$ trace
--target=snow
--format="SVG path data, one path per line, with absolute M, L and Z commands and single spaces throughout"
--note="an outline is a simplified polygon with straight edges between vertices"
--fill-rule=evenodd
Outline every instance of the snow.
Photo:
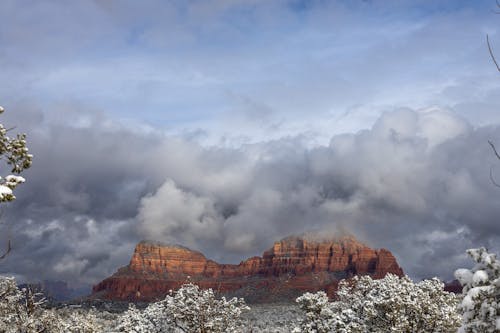
M 22 176 L 9 175 L 5 177 L 5 178 L 7 182 L 18 183 L 24 183 L 26 181 L 25 178 L 21 177 Z
M 3 185 L 0 185 L 0 195 L 4 196 L 5 195 L 10 195 L 12 194 L 12 190 L 8 187 Z
M 472 282 L 472 278 L 473 274 L 470 270 L 466 269 L 459 269 L 455 271 L 455 277 L 461 284 L 462 285 L 468 284 Z
M 0 201 L 8 201 L 9 198 L 12 197 L 13 191 L 12 193 L 12 189 L 4 185 L 0 185 Z
M 313 294 L 308 292 L 296 300 L 305 313 L 305 318 L 293 332 L 306 332 L 310 333 L 325 332 L 343 332 L 347 333 L 380 332 L 451 332 L 456 331 L 460 323 L 460 317 L 456 310 L 458 301 L 455 295 L 443 290 L 444 284 L 437 279 L 426 280 L 415 284 L 407 276 L 401 277 L 389 274 L 384 279 L 374 280 L 368 276 L 356 277 L 349 281 L 340 281 L 336 302 L 329 302 L 326 294 L 321 291 Z
M 0 126 L 0 156 L 12 170 L 11 172 L 19 174 L 31 166 L 33 157 L 28 151 L 25 134 L 17 134 L 16 137 L 12 138 L 7 135 L 8 131 L 1 123 Z M 26 181 L 23 177 L 15 175 L 9 175 L 4 178 L 0 177 L 0 202 L 6 202 L 15 200 L 16 198 L 13 191 L 18 185 Z M 0 106 L 0 114 L 5 110 Z
M 465 269 L 460 269 L 455 272 L 455 276 L 459 279 L 463 287 L 463 299 L 459 307 L 462 314 L 462 325 L 459 331 L 464 333 L 473 332 L 480 332 L 489 333 L 498 332 L 499 327 L 500 307 L 498 300 L 500 297 L 500 262 L 496 259 L 496 255 L 489 252 L 484 248 L 466 250 L 476 264 L 471 270 Z
M 244 299 L 233 298 L 227 301 L 225 297 L 217 300 L 212 289 L 203 290 L 193 284 L 189 283 L 184 285 L 176 292 L 168 296 L 162 301 L 151 303 L 147 308 L 142 311 L 138 310 L 132 305 L 127 312 L 123 315 L 117 328 L 121 332 L 137 333 L 142 332 L 175 332 L 179 331 L 186 332 L 239 332 L 242 328 L 242 323 L 240 319 L 242 312 L 249 309 L 245 304 Z
M 242 299 L 216 298 L 212 290 L 203 290 L 191 283 L 183 286 L 160 301 L 140 310 L 131 304 L 128 310 L 120 314 L 111 314 L 105 311 L 66 307 L 50 309 L 44 307 L 44 300 L 28 289 L 19 290 L 13 278 L 0 277 L 0 333 L 31 333 L 43 331 L 56 333 L 119 332 L 144 333 L 183 332 L 233 332 L 276 333 L 293 332 L 300 333 L 341 332 L 345 333 L 384 332 L 452 332 L 467 333 L 498 333 L 500 329 L 499 306 L 499 286 L 500 264 L 494 255 L 482 248 L 468 251 L 477 264 L 471 269 L 457 269 L 456 276 L 465 283 L 462 299 L 443 290 L 443 283 L 437 279 L 425 280 L 414 284 L 407 276 L 401 277 L 389 274 L 384 279 L 374 280 L 367 276 L 361 276 L 340 282 L 336 300 L 330 301 L 325 292 L 306 293 L 297 299 L 298 306 L 290 305 L 277 306 L 273 305 L 256 306 L 250 311 Z

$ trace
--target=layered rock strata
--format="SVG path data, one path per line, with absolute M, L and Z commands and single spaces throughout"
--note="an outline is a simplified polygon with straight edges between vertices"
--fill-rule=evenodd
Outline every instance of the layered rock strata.
M 374 250 L 359 242 L 352 237 L 345 237 L 332 240 L 312 240 L 305 237 L 289 237 L 274 243 L 272 248 L 264 252 L 263 257 L 252 257 L 237 265 L 229 264 L 220 264 L 205 257 L 202 253 L 180 246 L 147 241 L 140 242 L 136 247 L 129 265 L 118 270 L 118 272 L 93 287 L 94 297 L 116 300 L 141 301 L 150 301 L 160 299 L 171 290 L 175 290 L 188 281 L 195 283 L 204 288 L 211 288 L 224 295 L 243 297 L 250 302 L 271 302 L 292 300 L 306 291 L 326 290 L 330 297 L 334 294 L 338 281 L 356 275 L 369 275 L 375 278 L 383 278 L 387 273 L 404 274 L 395 258 L 389 251 L 384 249 Z

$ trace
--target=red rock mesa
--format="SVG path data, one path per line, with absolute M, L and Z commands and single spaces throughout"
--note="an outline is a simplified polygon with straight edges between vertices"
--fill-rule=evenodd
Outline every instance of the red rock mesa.
M 357 275 L 369 275 L 375 278 L 383 278 L 388 272 L 402 276 L 403 272 L 392 253 L 385 249 L 374 250 L 359 242 L 353 237 L 345 237 L 328 240 L 314 240 L 307 237 L 289 237 L 274 243 L 272 248 L 264 252 L 263 257 L 252 257 L 237 265 L 221 264 L 206 258 L 202 253 L 177 245 L 169 245 L 156 242 L 142 241 L 136 247 L 129 265 L 118 270 L 115 274 L 93 287 L 93 296 L 112 300 L 149 301 L 161 299 L 171 290 L 175 290 L 188 280 L 204 288 L 211 288 L 224 295 L 243 297 L 249 302 L 270 302 L 289 301 L 307 291 L 325 290 L 332 297 L 339 280 Z

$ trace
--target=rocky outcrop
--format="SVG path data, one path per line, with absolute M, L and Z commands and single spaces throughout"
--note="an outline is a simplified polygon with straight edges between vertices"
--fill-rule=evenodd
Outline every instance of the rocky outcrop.
M 456 280 L 448 281 L 450 282 L 445 282 L 444 289 L 446 291 L 451 292 L 457 294 L 462 294 L 463 288 L 459 281 L 455 279 Z
M 116 300 L 149 301 L 161 298 L 171 290 L 175 290 L 188 280 L 205 288 L 211 288 L 222 294 L 243 297 L 250 302 L 258 302 L 291 300 L 307 291 L 325 290 L 332 296 L 339 280 L 357 275 L 369 275 L 375 278 L 383 278 L 387 273 L 404 274 L 393 255 L 386 249 L 373 250 L 352 237 L 345 237 L 332 240 L 321 240 L 305 237 L 289 237 L 274 243 L 272 248 L 264 252 L 263 257 L 253 257 L 244 261 L 237 265 L 221 264 L 206 258 L 202 253 L 180 246 L 142 240 L 136 247 L 129 265 L 120 269 L 112 276 L 93 287 L 94 297 L 99 297 Z

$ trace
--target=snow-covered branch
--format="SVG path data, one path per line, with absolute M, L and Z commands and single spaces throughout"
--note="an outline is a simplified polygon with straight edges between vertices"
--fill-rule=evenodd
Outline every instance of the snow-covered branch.
M 496 258 L 496 254 L 490 253 L 484 248 L 466 250 L 468 254 L 477 264 L 471 269 L 458 269 L 455 273 L 456 278 L 459 280 L 463 287 L 463 299 L 460 305 L 460 309 L 463 315 L 463 322 L 459 332 L 464 333 L 484 332 L 485 333 L 500 332 L 500 261 Z
M 182 286 L 178 291 L 167 296 L 164 300 L 150 304 L 147 308 L 142 311 L 138 310 L 135 306 L 131 305 L 129 309 L 122 317 L 118 326 L 117 330 L 121 332 L 136 333 L 151 332 L 155 333 L 166 332 L 204 333 L 237 332 L 241 329 L 241 323 L 240 318 L 242 311 L 249 309 L 246 305 L 243 299 L 233 298 L 228 300 L 224 297 L 217 299 L 212 289 L 202 290 L 196 285 L 190 283 Z
M 351 333 L 378 332 L 456 332 L 460 322 L 460 317 L 456 310 L 458 301 L 456 296 L 443 290 L 444 284 L 437 279 L 426 280 L 416 284 L 406 276 L 404 277 L 388 274 L 385 278 L 378 280 L 373 280 L 369 276 L 355 277 L 351 280 L 344 280 L 340 282 L 336 302 L 329 302 L 327 296 L 323 291 L 313 294 L 307 293 L 297 299 L 297 302 L 306 314 L 306 318 L 294 332 L 322 333 L 333 332 Z

